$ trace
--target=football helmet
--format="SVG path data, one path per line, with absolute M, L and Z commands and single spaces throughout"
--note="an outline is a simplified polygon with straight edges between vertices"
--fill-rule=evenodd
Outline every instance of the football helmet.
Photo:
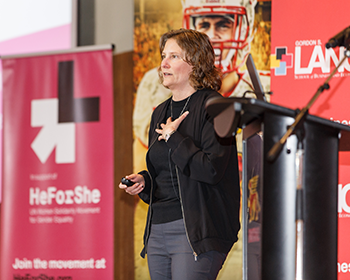
M 237 71 L 245 62 L 246 57 L 249 52 L 255 13 L 254 9 L 257 0 L 183 0 L 183 27 L 187 29 L 195 29 L 204 32 L 209 36 L 213 46 L 216 58 L 216 66 L 221 69 L 223 73 L 227 73 Z M 215 31 L 221 29 L 219 25 L 211 27 L 213 31 L 209 32 L 210 25 L 214 25 L 219 18 L 223 18 L 226 23 L 226 32 L 225 36 L 220 36 L 224 33 L 214 35 Z M 203 28 L 198 27 L 201 20 Z M 204 20 L 208 21 L 204 25 Z

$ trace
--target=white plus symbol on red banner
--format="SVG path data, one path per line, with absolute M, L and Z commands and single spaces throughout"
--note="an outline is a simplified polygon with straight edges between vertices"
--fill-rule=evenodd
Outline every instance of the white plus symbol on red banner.
M 58 98 L 42 99 L 33 100 L 31 104 L 31 127 L 42 127 L 42 128 L 32 143 L 31 147 L 42 163 L 45 163 L 56 147 L 56 155 L 55 159 L 56 163 L 75 163 L 75 122 L 84 122 L 99 121 L 99 97 L 81 98 L 74 98 L 73 90 L 74 74 L 74 61 L 64 61 L 59 63 L 58 80 Z
M 42 99 L 40 100 L 33 100 L 31 106 L 31 126 L 34 127 L 43 127 L 42 128 L 32 143 L 31 146 L 34 151 L 42 163 L 44 164 L 54 149 L 56 148 L 56 163 L 75 163 L 75 123 L 58 123 L 58 99 Z

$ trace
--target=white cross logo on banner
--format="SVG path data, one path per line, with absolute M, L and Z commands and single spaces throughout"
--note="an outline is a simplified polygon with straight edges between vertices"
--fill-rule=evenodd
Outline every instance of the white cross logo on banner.
M 59 164 L 62 163 L 75 163 L 75 123 L 58 123 L 58 99 L 52 98 L 54 99 L 47 99 L 33 100 L 31 104 L 31 126 L 34 127 L 43 127 L 42 128 L 30 146 L 43 164 L 45 163 L 52 152 L 56 147 L 55 156 L 55 162 Z
M 42 99 L 33 100 L 31 104 L 31 127 L 43 127 L 38 134 L 32 143 L 31 147 L 42 163 L 45 163 L 52 152 L 56 148 L 55 159 L 56 163 L 75 163 L 75 123 L 95 122 L 99 121 L 99 111 L 100 97 L 94 97 L 74 98 L 74 61 L 60 61 L 58 64 L 58 98 Z

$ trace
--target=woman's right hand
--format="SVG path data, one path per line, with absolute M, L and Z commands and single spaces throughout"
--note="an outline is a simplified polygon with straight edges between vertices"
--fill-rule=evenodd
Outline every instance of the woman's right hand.
M 135 183 L 131 186 L 129 186 L 129 187 L 124 184 L 120 183 L 119 186 L 119 188 L 125 190 L 125 192 L 131 195 L 136 195 L 140 193 L 144 188 L 145 184 L 145 181 L 142 175 L 138 174 L 130 174 L 132 175 L 125 176 L 125 178 Z

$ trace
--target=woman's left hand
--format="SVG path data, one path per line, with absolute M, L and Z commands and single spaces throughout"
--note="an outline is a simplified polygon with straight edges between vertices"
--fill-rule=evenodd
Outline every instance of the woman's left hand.
M 168 134 L 172 134 L 173 132 L 177 130 L 182 121 L 186 118 L 189 113 L 189 111 L 186 111 L 178 118 L 173 121 L 172 121 L 171 117 L 168 118 L 165 124 L 160 124 L 161 128 L 159 129 L 155 129 L 155 131 L 159 134 L 158 141 L 165 140 L 165 136 Z

